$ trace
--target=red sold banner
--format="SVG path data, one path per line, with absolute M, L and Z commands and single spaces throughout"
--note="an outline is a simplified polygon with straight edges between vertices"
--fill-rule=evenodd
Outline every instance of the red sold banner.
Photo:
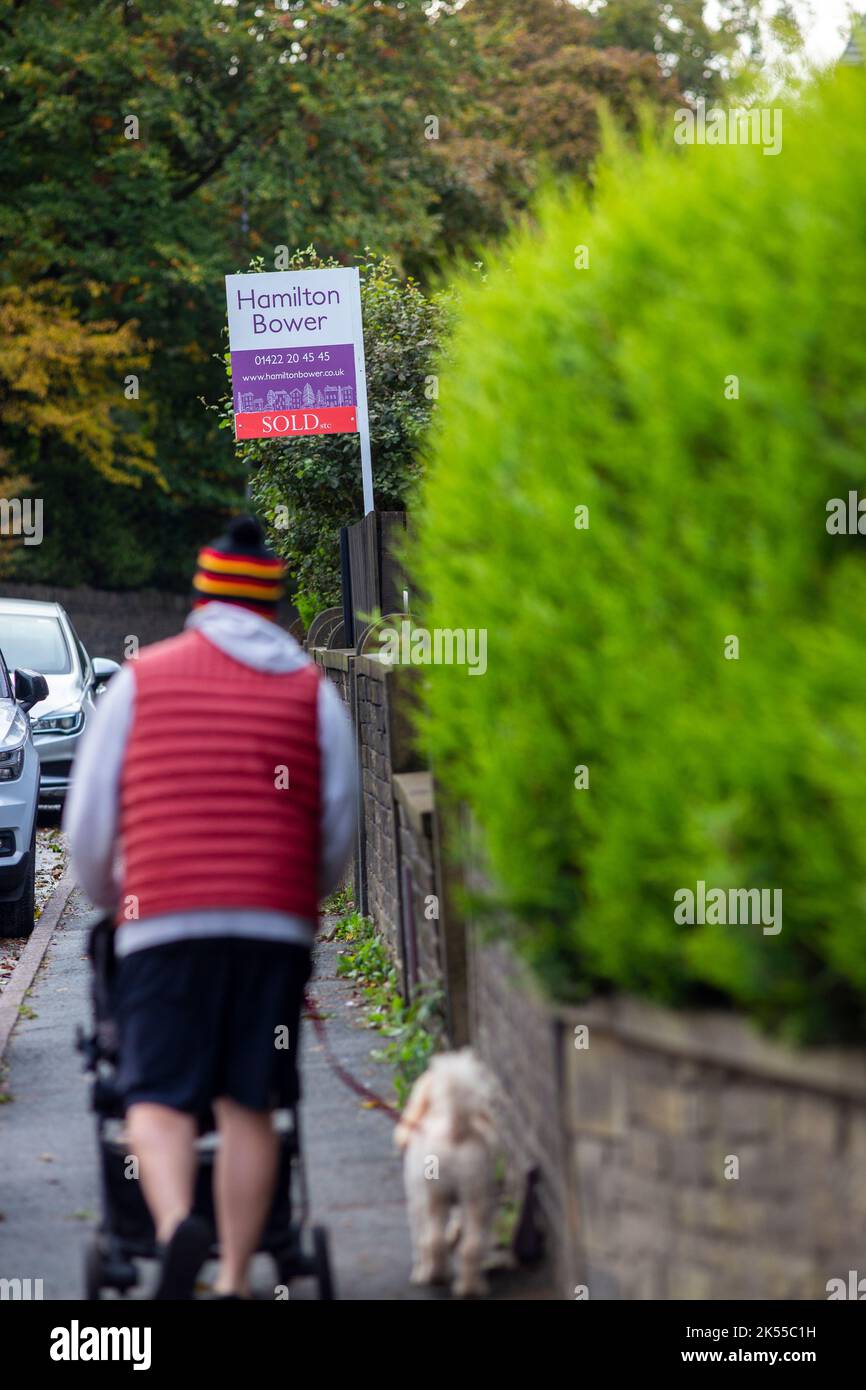
M 236 439 L 277 437 L 345 432 L 357 432 L 357 411 L 352 407 L 344 407 L 305 412 L 281 412 L 237 413 L 235 418 Z

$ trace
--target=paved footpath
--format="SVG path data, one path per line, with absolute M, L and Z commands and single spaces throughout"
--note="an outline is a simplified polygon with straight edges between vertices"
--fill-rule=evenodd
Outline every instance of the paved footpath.
M 0 1092 L 12 1097 L 0 1107 L 0 1278 L 42 1278 L 45 1299 L 82 1298 L 81 1267 L 85 1238 L 96 1226 L 99 1210 L 94 1124 L 88 1105 L 88 1088 L 74 1044 L 76 1024 L 89 1022 L 89 971 L 85 954 L 89 905 L 74 892 L 34 982 L 27 1011 L 15 1027 L 0 1080 Z M 447 1299 L 446 1290 L 420 1290 L 409 1287 L 410 1252 L 399 1156 L 393 1148 L 393 1125 L 382 1113 L 368 1109 L 334 1076 L 308 1022 L 302 1054 L 304 1104 L 302 1113 L 313 1219 L 329 1227 L 338 1298 L 352 1300 Z M 336 976 L 337 945 L 320 943 L 313 987 L 327 1024 L 331 1046 L 342 1064 L 379 1094 L 390 1095 L 389 1070 L 368 1057 L 377 1035 L 360 1025 L 350 983 Z M 497 1275 L 494 1287 L 497 1298 L 539 1297 L 539 1293 L 519 1292 L 525 1281 L 518 1275 Z M 262 1297 L 274 1296 L 270 1262 L 261 1260 L 255 1281 Z M 292 1300 L 315 1297 L 313 1286 L 307 1280 L 292 1286 Z

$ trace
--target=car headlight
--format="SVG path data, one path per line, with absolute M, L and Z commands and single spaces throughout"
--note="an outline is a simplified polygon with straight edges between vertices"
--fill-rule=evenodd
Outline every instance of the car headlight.
M 0 782 L 15 780 L 21 775 L 23 769 L 25 748 L 27 733 L 27 718 L 20 709 L 16 709 L 8 728 L 0 738 Z
M 32 729 L 35 734 L 71 734 L 79 731 L 82 726 L 84 717 L 82 709 L 76 706 L 46 714 L 32 721 Z
M 24 746 L 22 743 L 18 748 L 0 752 L 0 782 L 15 780 L 20 776 L 23 769 L 24 759 Z
M 18 748 L 23 745 L 27 737 L 27 717 L 19 707 L 16 705 L 8 726 L 4 733 L 0 734 L 0 752 Z

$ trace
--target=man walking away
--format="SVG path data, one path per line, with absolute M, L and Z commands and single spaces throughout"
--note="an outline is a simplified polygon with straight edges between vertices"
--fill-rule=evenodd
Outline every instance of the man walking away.
M 193 1212 L 197 1119 L 212 1107 L 220 1139 L 213 1180 L 221 1260 L 216 1290 L 228 1298 L 248 1295 L 248 1267 L 267 1221 L 277 1176 L 278 1144 L 270 1112 L 297 1099 L 296 1042 L 320 899 L 338 885 L 353 843 L 356 805 L 355 757 L 350 725 L 336 691 L 275 619 L 285 573 L 254 518 L 240 517 L 198 557 L 193 608 L 181 635 L 147 648 L 122 668 L 104 694 L 78 753 L 64 820 L 78 882 L 95 904 L 116 915 L 116 1009 L 120 1041 L 119 1075 L 130 1140 L 161 1253 L 159 1299 L 191 1298 L 196 1274 L 206 1256 L 212 1232 Z

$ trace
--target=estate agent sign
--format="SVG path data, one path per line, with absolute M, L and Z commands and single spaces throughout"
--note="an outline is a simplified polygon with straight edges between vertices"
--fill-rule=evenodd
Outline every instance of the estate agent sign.
M 355 432 L 360 434 L 365 511 L 373 509 L 359 274 L 357 268 L 227 275 L 226 284 L 236 439 L 281 438 L 301 435 Z

